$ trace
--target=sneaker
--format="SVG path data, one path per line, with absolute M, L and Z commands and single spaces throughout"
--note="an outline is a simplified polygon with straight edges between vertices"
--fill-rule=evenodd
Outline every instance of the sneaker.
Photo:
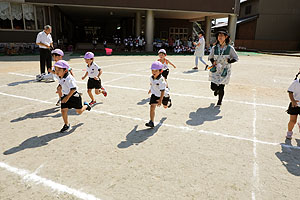
M 198 68 L 199 67 L 195 67 L 191 69 L 197 70 Z
M 88 104 L 91 106 L 95 104 L 96 102 L 97 101 L 92 101 Z
M 64 124 L 63 128 L 60 130 L 61 133 L 66 131 L 69 130 L 70 126 L 70 124 L 68 125 Z
M 144 125 L 148 127 L 154 128 L 154 123 L 150 120 L 149 122 Z
M 207 65 L 206 64 L 205 71 L 206 71 L 209 66 Z
M 106 91 L 102 86 L 101 91 L 102 89 L 102 93 L 104 96 L 105 97 L 107 96 L 107 92 Z
M 217 106 L 221 106 L 222 104 L 221 100 L 220 102 L 219 100 L 217 103 Z
M 56 106 L 61 106 L 61 99 L 59 99 L 56 104 Z
M 84 102 L 84 106 L 85 104 L 87 106 L 86 110 L 90 111 L 91 110 L 91 106 L 88 104 L 90 103 Z
M 292 131 L 288 131 L 286 137 L 288 139 L 292 139 L 293 132 Z
M 166 107 L 170 108 L 172 105 L 171 99 L 169 99 L 168 106 Z

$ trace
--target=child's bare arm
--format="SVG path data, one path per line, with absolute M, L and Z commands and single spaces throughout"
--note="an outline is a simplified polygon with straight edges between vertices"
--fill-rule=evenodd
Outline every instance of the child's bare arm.
M 77 89 L 71 89 L 69 93 L 66 97 L 65 96 L 61 102 L 63 103 L 66 103 L 69 99 L 74 93 L 76 90 Z
M 176 66 L 168 60 L 168 63 L 174 67 L 175 69 L 176 67 Z
M 98 74 L 96 78 L 95 76 L 94 79 L 99 80 L 102 73 L 102 69 L 100 69 Z
M 74 77 L 74 75 L 72 71 L 72 69 L 69 71 L 72 76 Z
M 83 75 L 82 80 L 84 80 L 88 74 L 88 72 L 86 72 L 84 76 Z
M 157 104 L 158 107 L 161 106 L 164 95 L 165 91 L 164 89 L 162 92 L 161 90 L 161 95 L 159 100 L 158 101 L 158 106 Z
M 289 93 L 289 97 L 292 103 L 292 107 L 297 107 L 298 106 L 297 103 L 298 102 L 300 101 L 297 101 L 294 99 L 293 92 L 289 92 L 291 91 L 287 92 Z

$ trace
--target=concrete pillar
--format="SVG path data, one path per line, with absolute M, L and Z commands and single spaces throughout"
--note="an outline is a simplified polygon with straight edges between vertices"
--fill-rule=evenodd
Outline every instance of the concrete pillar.
M 153 11 L 151 10 L 147 10 L 146 13 L 146 43 L 147 41 L 146 47 L 146 51 L 150 52 L 153 51 L 153 45 L 154 29 L 154 18 Z
M 205 18 L 205 35 L 206 47 L 208 48 L 210 46 L 211 32 L 212 23 L 211 22 L 211 18 L 207 16 Z
M 234 42 L 235 40 L 236 33 L 237 19 L 237 15 L 233 14 L 231 15 L 229 15 L 228 18 L 228 33 L 229 31 L 231 41 Z
M 135 29 L 135 31 L 136 37 L 140 36 L 141 32 L 141 12 L 139 11 L 137 11 L 136 14 Z

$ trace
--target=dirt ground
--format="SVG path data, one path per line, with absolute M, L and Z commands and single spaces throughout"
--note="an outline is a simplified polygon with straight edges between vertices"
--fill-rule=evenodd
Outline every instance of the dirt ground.
M 1 105 L 0 120 L 0 200 L 30 200 L 74 199 L 152 200 L 229 199 L 299 199 L 300 183 L 300 134 L 297 127 L 294 128 L 294 137 L 291 141 L 285 140 L 285 136 L 289 117 L 285 111 L 289 102 L 287 90 L 300 66 L 300 58 L 242 53 L 238 63 L 234 63 L 230 84 L 225 87 L 225 95 L 222 107 L 215 107 L 217 100 L 210 89 L 208 78 L 208 72 L 203 70 L 204 66 L 198 71 L 191 70 L 194 62 L 194 56 L 168 56 L 178 68 L 171 68 L 168 80 L 173 105 L 170 109 L 156 108 L 155 129 L 149 129 L 144 125 L 149 119 L 149 96 L 147 92 L 149 88 L 150 64 L 158 58 L 154 56 L 116 56 L 96 57 L 96 63 L 103 68 L 102 82 L 108 93 L 107 97 L 100 95 L 96 97 L 97 103 L 90 111 L 78 116 L 73 109 L 69 111 L 69 119 L 72 129 L 66 133 L 58 133 L 63 125 L 59 107 L 54 106 L 57 100 L 56 83 L 35 82 L 35 75 L 39 73 L 39 56 L 0 57 L 0 101 Z M 86 80 L 81 80 L 85 67 L 83 57 L 65 56 L 74 72 L 83 100 L 90 101 L 86 91 Z

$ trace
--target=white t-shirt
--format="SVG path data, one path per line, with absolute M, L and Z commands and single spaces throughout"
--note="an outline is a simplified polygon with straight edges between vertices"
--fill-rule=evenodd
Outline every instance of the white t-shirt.
M 74 77 L 70 74 L 68 72 L 67 76 L 65 76 L 61 79 L 59 79 L 59 84 L 61 85 L 62 89 L 62 91 L 63 95 L 67 95 L 69 94 L 71 89 L 74 88 L 77 90 L 78 88 L 75 81 Z
M 197 45 L 199 45 L 200 42 L 200 46 L 197 46 L 196 45 L 195 52 L 195 56 L 202 57 L 204 56 L 205 42 L 205 40 L 203 36 L 202 36 L 197 43 Z
M 164 97 L 165 96 L 166 98 L 169 94 L 169 91 L 167 87 L 166 87 L 167 85 L 165 80 L 163 76 L 161 75 L 159 75 L 155 80 L 153 76 L 150 77 L 151 93 L 158 97 L 162 96 L 161 95 L 161 91 L 165 91 Z
M 87 66 L 88 77 L 90 78 L 93 78 L 98 76 L 99 72 L 101 69 L 94 61 L 89 68 L 89 66 Z
M 288 91 L 293 93 L 293 96 L 296 101 L 298 101 L 299 101 L 299 102 L 297 102 L 298 106 L 300 106 L 300 84 L 299 80 L 297 79 L 298 80 L 294 80 L 292 84 L 289 86 Z
M 39 33 L 38 34 L 36 39 L 36 43 L 42 43 L 46 45 L 50 46 L 51 42 L 52 44 L 53 42 L 51 34 L 48 34 L 48 35 L 43 31 Z M 48 49 L 48 48 L 44 46 L 40 46 L 39 44 L 39 48 Z

